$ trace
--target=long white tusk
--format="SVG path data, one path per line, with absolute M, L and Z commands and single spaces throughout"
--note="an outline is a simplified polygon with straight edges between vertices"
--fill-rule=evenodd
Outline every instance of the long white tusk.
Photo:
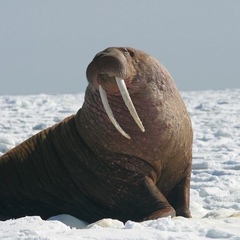
M 105 110 L 109 118 L 117 130 L 125 137 L 129 139 L 131 139 L 131 137 L 126 133 L 124 131 L 118 123 L 114 117 L 111 109 L 108 102 L 106 92 L 102 87 L 103 86 L 99 85 L 99 90 L 101 99 Z
M 130 96 L 128 91 L 124 80 L 120 78 L 116 77 L 115 77 L 117 84 L 123 99 L 125 103 L 133 118 L 143 133 L 144 131 L 145 133 L 145 129 L 137 113 Z

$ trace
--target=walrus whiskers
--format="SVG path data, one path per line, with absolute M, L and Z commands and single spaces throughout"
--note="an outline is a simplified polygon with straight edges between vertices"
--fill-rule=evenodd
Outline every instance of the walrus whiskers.
M 119 132 L 125 137 L 129 139 L 131 139 L 131 137 L 126 133 L 125 132 L 118 123 L 115 118 L 109 105 L 107 98 L 106 91 L 101 87 L 103 86 L 99 85 L 99 90 L 101 99 L 105 110 L 108 116 L 112 123 Z

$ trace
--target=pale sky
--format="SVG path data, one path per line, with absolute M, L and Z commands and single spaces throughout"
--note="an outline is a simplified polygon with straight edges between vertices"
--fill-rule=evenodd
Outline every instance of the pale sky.
M 86 68 L 96 53 L 110 46 L 130 46 L 149 53 L 160 61 L 170 71 L 180 91 L 213 89 L 240 88 L 240 0 L 115 0 L 0 0 L 0 95 L 17 94 L 58 93 L 75 93 L 84 92 L 87 85 Z

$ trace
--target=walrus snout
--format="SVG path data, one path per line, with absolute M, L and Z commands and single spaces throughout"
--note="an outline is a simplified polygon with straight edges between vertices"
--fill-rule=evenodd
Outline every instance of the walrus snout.
M 112 123 L 119 132 L 126 138 L 130 139 L 130 136 L 126 133 L 124 131 L 118 123 L 115 118 L 109 105 L 107 98 L 107 90 L 111 89 L 110 92 L 119 91 L 131 115 L 143 133 L 145 131 L 144 127 L 137 113 L 128 91 L 126 84 L 128 64 L 127 57 L 129 56 L 128 52 L 126 48 L 108 48 L 96 54 L 92 62 L 88 65 L 86 73 L 89 83 L 93 85 L 97 89 L 99 89 L 100 96 L 105 110 L 108 116 Z
M 96 54 L 91 63 L 88 65 L 86 73 L 89 83 L 94 85 L 93 86 L 98 89 L 98 85 L 101 84 L 107 86 L 107 84 L 112 85 L 112 79 L 110 78 L 117 77 L 121 78 L 126 80 L 127 76 L 127 66 L 128 68 L 127 60 L 123 53 L 117 48 L 108 48 Z M 104 80 L 111 80 L 109 81 L 101 81 L 103 75 L 109 77 L 109 78 L 104 77 Z

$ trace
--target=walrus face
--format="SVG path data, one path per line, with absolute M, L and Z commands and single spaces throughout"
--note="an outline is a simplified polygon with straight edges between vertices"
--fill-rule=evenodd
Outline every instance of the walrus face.
M 92 84 L 97 90 L 100 84 L 108 94 L 114 94 L 119 93 L 119 89 L 117 87 L 115 79 L 117 77 L 125 80 L 127 85 L 129 85 L 134 74 L 134 69 L 130 63 L 132 59 L 131 58 L 130 51 L 126 48 L 115 48 L 111 47 L 106 49 L 103 51 L 99 52 L 88 66 L 86 74 L 87 74 L 87 78 L 90 84 Z
M 130 139 L 130 136 L 123 130 L 114 117 L 111 109 L 108 102 L 107 98 L 107 94 L 113 94 L 117 95 L 120 93 L 131 115 L 143 133 L 145 131 L 144 127 L 138 115 L 130 96 L 127 86 L 130 86 L 133 81 L 136 81 L 136 69 L 138 69 L 137 65 L 139 65 L 141 56 L 136 56 L 140 54 L 148 55 L 140 51 L 136 52 L 136 50 L 131 48 L 115 48 L 111 47 L 113 48 L 108 48 L 101 52 L 99 52 L 88 66 L 87 71 L 87 78 L 90 84 L 99 90 L 102 102 L 105 110 L 109 118 L 118 131 L 126 138 Z

